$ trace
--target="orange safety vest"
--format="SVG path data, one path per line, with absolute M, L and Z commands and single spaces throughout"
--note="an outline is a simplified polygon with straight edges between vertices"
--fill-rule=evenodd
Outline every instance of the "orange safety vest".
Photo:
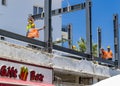
M 104 49 L 102 52 L 102 56 L 100 56 L 104 59 L 107 59 L 107 53 Z
M 113 54 L 111 50 L 110 51 L 109 53 L 107 50 L 107 59 L 114 57 L 113 56 Z
M 36 29 L 30 29 L 30 30 L 27 36 L 29 38 L 39 38 L 39 33 L 38 29 L 34 28 Z

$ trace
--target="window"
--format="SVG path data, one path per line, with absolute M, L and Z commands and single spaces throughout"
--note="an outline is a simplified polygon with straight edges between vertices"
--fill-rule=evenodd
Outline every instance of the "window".
M 33 7 L 33 15 L 40 14 L 43 12 L 43 8 L 42 7 L 34 6 Z
M 38 15 L 39 14 L 43 12 L 43 8 L 39 7 L 38 9 L 39 9 Z
M 91 77 L 79 77 L 79 84 L 89 85 L 93 84 L 93 78 Z
M 35 6 L 33 6 L 33 14 L 36 15 L 37 13 L 37 7 Z
M 6 5 L 6 0 L 2 0 L 1 4 L 2 2 L 2 5 Z
M 67 26 L 63 25 L 65 26 L 62 26 L 62 31 L 64 32 L 68 32 L 68 30 Z

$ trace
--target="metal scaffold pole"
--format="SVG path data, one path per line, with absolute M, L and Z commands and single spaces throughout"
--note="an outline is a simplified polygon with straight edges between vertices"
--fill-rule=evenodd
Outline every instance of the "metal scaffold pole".
M 92 26 L 91 19 L 92 21 L 91 14 L 91 4 L 92 6 L 91 0 L 86 0 L 86 39 L 87 51 L 86 50 L 87 54 L 93 55 L 92 54 Z M 92 58 L 91 56 L 90 58 Z
M 70 49 L 72 49 L 72 25 L 70 23 L 68 26 L 68 44 Z
M 115 14 L 113 18 L 114 30 L 114 51 L 115 61 L 118 68 L 120 68 L 120 62 L 119 49 L 119 28 L 118 24 L 119 26 L 118 19 L 118 14 Z
M 98 55 L 96 56 L 100 57 L 101 55 L 100 51 L 101 45 L 101 29 L 102 28 L 98 27 Z
M 44 22 L 45 27 L 44 34 L 44 41 L 46 42 L 46 46 L 45 47 L 50 54 L 52 51 L 52 32 L 51 19 L 51 10 L 52 4 L 52 0 L 44 0 L 44 9 L 45 7 L 44 12 L 45 12 L 44 15 L 45 15 Z

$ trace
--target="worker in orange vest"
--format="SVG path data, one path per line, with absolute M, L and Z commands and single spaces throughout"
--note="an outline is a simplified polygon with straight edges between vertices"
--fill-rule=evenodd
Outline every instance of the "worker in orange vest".
M 46 27 L 44 27 L 40 29 L 35 28 L 31 28 L 27 36 L 29 38 L 39 38 L 39 31 L 44 29 Z
M 28 19 L 28 23 L 26 27 L 27 32 L 26 35 L 27 37 L 28 35 L 28 34 L 30 30 L 30 29 L 35 28 L 34 20 L 33 17 L 30 16 Z
M 112 60 L 113 54 L 111 49 L 110 51 L 110 46 L 108 46 L 107 49 L 107 58 L 108 60 Z
M 101 56 L 103 59 L 107 59 L 107 53 L 102 47 L 101 49 Z
M 30 16 L 28 19 L 28 23 L 26 29 L 27 27 L 27 32 L 26 36 L 29 38 L 39 38 L 39 31 L 45 29 L 45 25 L 43 28 L 39 29 L 35 28 L 34 19 Z

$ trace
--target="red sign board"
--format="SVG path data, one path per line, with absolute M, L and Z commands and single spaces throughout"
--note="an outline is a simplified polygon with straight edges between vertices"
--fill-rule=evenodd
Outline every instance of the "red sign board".
M 26 63 L 14 61 L 6 59 L 4 60 L 5 59 L 0 59 L 0 75 L 1 79 L 2 77 L 20 80 L 25 81 L 30 81 L 34 82 L 47 83 L 52 84 L 52 75 L 53 77 L 52 72 L 53 74 L 52 70 L 54 69 L 50 68 L 41 66 L 33 64 Z
M 23 67 L 25 66 L 21 67 L 21 70 L 19 75 L 19 79 L 26 81 L 28 76 L 28 73 L 30 73 L 30 80 L 34 81 L 38 81 L 42 82 L 44 77 L 44 75 L 40 73 L 35 73 L 37 72 L 33 70 L 29 72 L 27 67 Z M 17 75 L 18 71 L 18 70 L 13 67 L 8 66 L 8 67 L 5 65 L 3 65 L 0 69 L 0 74 L 1 76 L 5 76 L 11 78 L 17 78 L 18 76 L 17 77 L 18 73 Z

